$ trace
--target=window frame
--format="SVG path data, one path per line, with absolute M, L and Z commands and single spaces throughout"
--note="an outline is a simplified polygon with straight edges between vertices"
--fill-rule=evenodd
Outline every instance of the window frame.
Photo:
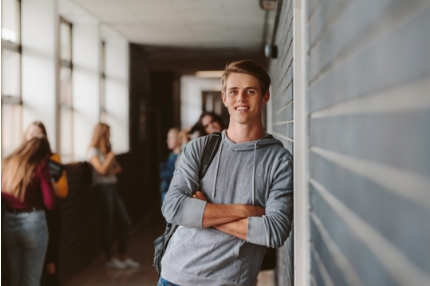
M 58 41 L 59 45 L 58 62 L 58 78 L 59 88 L 57 97 L 58 107 L 58 114 L 57 121 L 59 125 L 57 129 L 59 131 L 57 136 L 58 144 L 58 152 L 61 157 L 63 162 L 68 163 L 74 161 L 74 118 L 73 95 L 73 24 L 60 16 L 59 18 Z M 68 131 L 70 136 L 70 141 L 68 142 L 70 145 L 70 154 L 65 154 L 63 148 L 62 141 L 62 135 L 67 131 L 62 128 L 62 118 L 63 112 L 70 112 L 70 130 Z M 70 61 L 62 59 L 62 45 L 61 41 L 62 39 L 61 30 L 62 23 L 68 26 L 70 32 L 69 35 L 69 41 Z M 62 68 L 66 68 L 70 70 L 70 88 L 69 93 L 70 99 L 70 103 L 64 102 L 63 99 L 62 81 L 61 74 Z
M 106 123 L 107 118 L 106 101 L 106 42 L 102 40 L 100 46 L 100 86 L 99 107 L 99 121 L 103 123 Z
M 17 21 L 18 25 L 18 32 L 17 42 L 15 43 L 11 41 L 5 40 L 1 37 L 1 56 L 3 57 L 3 50 L 6 50 L 18 53 L 19 57 L 19 65 L 18 94 L 17 96 L 11 95 L 3 94 L 3 84 L 1 90 L 1 118 L 3 115 L 3 107 L 6 105 L 20 106 L 20 121 L 18 124 L 19 127 L 18 134 L 23 134 L 22 119 L 22 108 L 23 104 L 22 97 L 22 47 L 21 43 L 22 37 L 22 9 L 21 0 L 15 0 L 18 7 L 16 11 L 18 19 Z M 4 151 L 4 139 L 5 137 L 3 133 L 4 128 L 2 128 L 1 141 L 1 153 L 3 157 Z M 3 58 L 2 59 L 0 68 L 3 69 Z M 4 121 L 2 118 L 2 126 Z M 3 12 L 3 9 L 0 10 Z

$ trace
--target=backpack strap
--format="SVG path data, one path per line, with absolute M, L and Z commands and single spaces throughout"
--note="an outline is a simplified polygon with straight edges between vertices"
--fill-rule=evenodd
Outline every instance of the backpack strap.
M 216 154 L 219 148 L 220 143 L 222 139 L 221 133 L 219 132 L 215 132 L 209 135 L 208 136 L 208 140 L 205 146 L 201 160 L 201 164 L 199 170 L 199 178 L 200 180 L 204 177 Z
M 208 136 L 208 140 L 205 146 L 202 157 L 199 172 L 199 179 L 201 180 L 205 175 L 207 171 L 219 148 L 220 143 L 222 138 L 221 133 L 215 132 Z M 167 248 L 168 243 L 178 227 L 178 225 L 168 223 L 165 230 L 163 235 L 155 240 L 154 243 L 155 249 L 153 265 L 159 273 L 159 280 L 161 273 L 161 261 Z

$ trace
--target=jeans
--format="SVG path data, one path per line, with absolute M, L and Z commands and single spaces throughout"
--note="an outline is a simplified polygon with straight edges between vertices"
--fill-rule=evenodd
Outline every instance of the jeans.
M 4 215 L 3 230 L 3 241 L 10 265 L 11 286 L 38 286 L 40 283 L 48 241 L 48 233 L 44 210 L 30 212 L 13 214 L 6 211 Z
M 100 206 L 102 225 L 102 246 L 106 256 L 108 258 L 112 256 L 111 245 L 113 241 L 112 236 L 115 214 L 118 219 L 119 225 L 119 250 L 120 254 L 125 254 L 126 252 L 129 233 L 131 225 L 131 221 L 125 208 L 120 198 L 117 193 L 117 184 L 113 183 L 114 184 L 102 184 L 96 185 L 97 198 Z
M 166 280 L 161 277 L 160 276 L 159 282 L 158 280 L 157 286 L 181 286 L 170 282 Z

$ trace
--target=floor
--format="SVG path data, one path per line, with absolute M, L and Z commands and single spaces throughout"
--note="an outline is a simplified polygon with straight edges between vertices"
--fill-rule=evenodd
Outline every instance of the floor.
M 95 286 L 99 285 L 108 286 L 156 286 L 158 278 L 158 273 L 152 265 L 152 261 L 154 252 L 153 245 L 153 241 L 164 231 L 164 224 L 160 219 L 143 221 L 138 228 L 134 230 L 129 243 L 129 255 L 135 260 L 141 263 L 141 267 L 137 269 L 118 270 L 105 268 L 105 261 L 103 256 L 98 257 L 86 268 L 63 284 L 65 286 Z M 274 286 L 274 271 L 261 271 L 258 277 L 257 286 Z

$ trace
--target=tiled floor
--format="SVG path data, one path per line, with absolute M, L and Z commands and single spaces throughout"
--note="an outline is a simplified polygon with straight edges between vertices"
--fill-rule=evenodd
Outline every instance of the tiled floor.
M 96 286 L 100 285 L 107 286 L 154 286 L 157 284 L 158 274 L 152 265 L 152 261 L 154 252 L 153 245 L 153 241 L 164 231 L 164 222 L 160 219 L 153 219 L 141 225 L 141 227 L 134 232 L 130 239 L 129 246 L 129 255 L 135 260 L 141 263 L 141 267 L 137 269 L 118 270 L 105 268 L 105 261 L 103 256 L 100 256 L 82 271 L 64 284 L 64 286 Z M 274 286 L 274 275 L 273 271 L 262 271 L 259 276 L 257 286 Z

